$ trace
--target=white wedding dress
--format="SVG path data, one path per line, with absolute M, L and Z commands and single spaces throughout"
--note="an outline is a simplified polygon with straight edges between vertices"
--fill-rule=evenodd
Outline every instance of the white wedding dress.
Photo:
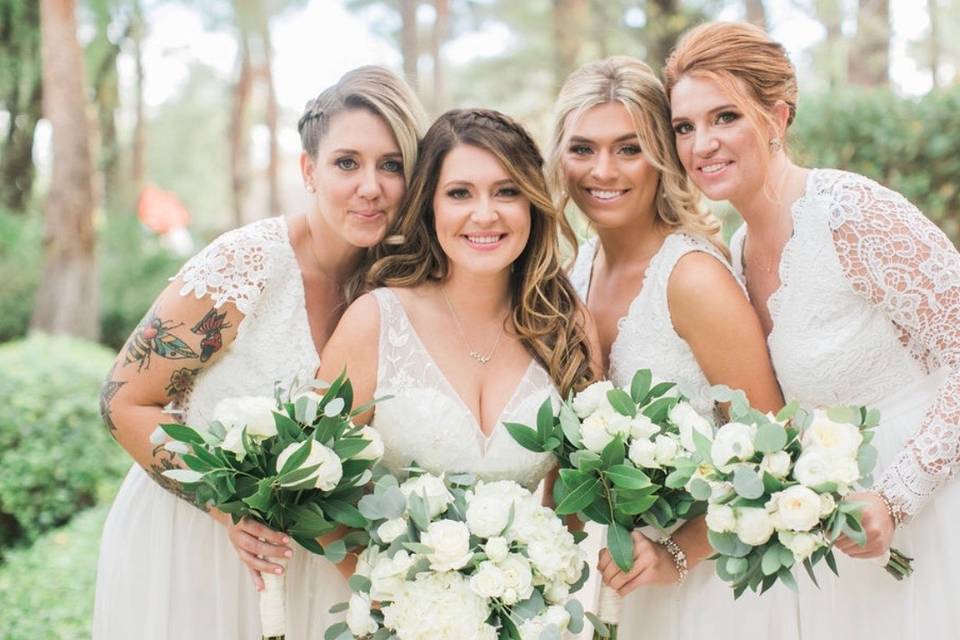
M 716 577 L 713 561 L 705 560 L 690 571 L 684 585 L 640 587 L 624 598 L 619 635 L 622 640 L 653 638 L 660 640 L 701 640 L 705 638 L 748 640 L 792 640 L 800 636 L 796 630 L 798 619 L 796 595 L 783 585 L 776 585 L 761 597 L 748 591 L 735 601 L 730 586 Z M 669 310 L 667 294 L 668 280 L 680 258 L 694 251 L 709 254 L 729 268 L 727 261 L 708 240 L 685 233 L 675 231 L 667 237 L 647 268 L 640 291 L 618 323 L 618 333 L 611 347 L 608 376 L 617 386 L 628 387 L 636 369 L 650 369 L 655 379 L 674 382 L 700 413 L 709 417 L 714 415 L 714 403 L 709 396 L 710 386 L 687 343 L 676 332 Z M 594 237 L 580 247 L 570 278 L 582 300 L 587 301 L 598 240 Z M 605 528 L 591 523 L 587 530 L 605 545 Z M 658 535 L 654 529 L 645 528 L 641 531 L 656 541 Z
M 93 640 L 260 640 L 258 595 L 223 526 L 192 505 L 161 488 L 139 465 L 134 464 L 119 490 L 104 527 L 98 568 L 93 629 Z M 224 234 L 187 263 L 179 274 L 184 283 L 181 295 L 210 296 L 217 307 L 229 301 L 244 315 L 235 339 L 217 362 L 199 374 L 182 418 L 185 424 L 202 427 L 211 419 L 215 404 L 225 396 L 273 395 L 275 382 L 289 387 L 295 378 L 302 382 L 312 380 L 319 363 L 306 314 L 301 273 L 288 238 L 287 224 L 283 218 L 270 218 Z M 294 551 L 287 570 L 287 640 L 320 640 L 334 617 L 328 611 L 331 605 L 348 599 L 350 593 L 343 578 L 327 560 L 292 544 Z
M 779 271 L 781 285 L 767 301 L 773 326 L 767 343 L 785 397 L 810 405 L 861 404 L 880 409 L 883 414 L 874 441 L 879 453 L 874 485 L 910 516 L 894 536 L 893 545 L 914 559 L 915 575 L 899 583 L 888 576 L 875 561 L 852 559 L 838 552 L 839 580 L 822 565 L 817 573 L 822 588 L 816 589 L 805 575 L 799 575 L 802 638 L 923 639 L 957 638 L 960 627 L 960 546 L 957 542 L 960 525 L 960 484 L 951 478 L 960 460 L 960 255 L 943 233 L 900 195 L 862 176 L 835 170 L 812 170 L 803 195 L 792 206 L 793 234 L 783 250 Z M 734 264 L 742 272 L 743 229 L 732 240 Z

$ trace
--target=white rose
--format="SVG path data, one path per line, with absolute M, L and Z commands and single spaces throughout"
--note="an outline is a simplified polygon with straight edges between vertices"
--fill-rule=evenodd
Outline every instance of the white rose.
M 504 575 L 505 590 L 501 598 L 505 604 L 514 604 L 530 597 L 533 590 L 532 581 L 533 577 L 530 565 L 526 558 L 518 554 L 511 553 L 504 561 L 498 564 Z
M 832 514 L 836 508 L 836 502 L 832 494 L 828 493 L 820 494 L 820 502 L 821 506 L 820 511 L 820 517 L 823 518 Z
M 581 419 L 585 418 L 596 411 L 601 408 L 611 408 L 607 399 L 607 391 L 614 389 L 613 383 L 608 380 L 603 380 L 592 384 L 582 391 L 576 394 L 572 403 L 572 407 L 575 412 Z
M 550 624 L 555 625 L 558 629 L 562 630 L 566 629 L 570 621 L 570 614 L 563 606 L 553 605 L 548 607 L 542 616 L 544 620 L 548 625 Z
M 782 491 L 773 494 L 770 501 L 775 512 L 773 516 L 775 525 L 779 529 L 788 529 L 794 531 L 808 531 L 819 522 L 821 507 L 820 496 L 809 488 L 803 485 L 793 485 Z
M 817 548 L 821 546 L 820 538 L 814 534 L 806 533 L 797 533 L 782 531 L 778 533 L 778 537 L 781 544 L 792 552 L 796 561 L 801 562 L 812 555 Z
M 802 452 L 794 467 L 793 476 L 800 483 L 809 487 L 815 487 L 825 483 L 835 481 L 835 461 L 823 454 L 820 450 L 813 449 Z
M 539 640 L 548 625 L 541 617 L 536 617 L 525 620 L 517 627 L 520 635 L 520 640 Z
M 494 496 L 483 495 L 479 496 L 475 495 L 469 498 L 466 516 L 466 524 L 474 535 L 485 538 L 497 536 L 504 530 L 508 523 L 513 500 Z
M 260 396 L 247 396 L 243 397 L 226 398 L 217 403 L 214 409 L 214 420 L 221 422 L 227 431 L 238 429 L 246 426 L 248 435 L 252 438 L 259 439 L 275 436 L 277 432 L 274 414 L 276 403 L 274 399 Z
M 355 636 L 362 637 L 374 633 L 378 630 L 378 624 L 370 615 L 371 606 L 369 597 L 365 594 L 353 593 L 350 598 L 345 620 L 350 630 Z
M 408 526 L 406 519 L 402 517 L 387 520 L 380 524 L 376 531 L 378 535 L 384 543 L 388 544 L 392 542 L 397 538 L 407 532 Z
M 769 453 L 765 455 L 760 465 L 761 472 L 766 472 L 776 478 L 783 478 L 787 476 L 790 470 L 791 460 L 789 453 L 785 451 L 776 451 L 778 452 Z
M 733 467 L 730 461 L 734 463 L 749 459 L 754 453 L 753 439 L 756 433 L 756 426 L 733 422 L 720 427 L 715 435 L 711 449 L 711 458 L 713 463 L 720 471 L 729 472 Z
M 381 459 L 384 453 L 384 444 L 381 436 L 377 430 L 369 426 L 363 426 L 359 434 L 363 439 L 368 440 L 369 444 L 361 451 L 353 456 L 354 459 L 361 460 L 377 460 Z
M 421 534 L 421 543 L 431 547 L 432 552 L 427 555 L 432 569 L 436 571 L 458 570 L 467 564 L 473 555 L 470 548 L 470 531 L 464 523 L 448 520 L 441 520 L 430 524 L 427 530 Z
M 482 597 L 487 598 L 499 598 L 503 593 L 505 589 L 505 577 L 502 570 L 494 563 L 490 561 L 483 561 L 470 579 L 470 585 L 473 592 Z
M 706 517 L 706 523 L 709 529 L 719 533 L 735 532 L 737 525 L 736 514 L 731 506 L 716 504 L 709 504 L 707 508 Z
M 707 480 L 711 490 L 710 500 L 715 502 L 723 499 L 735 493 L 735 489 L 733 483 L 729 481 L 719 481 Z
M 410 555 L 406 550 L 399 550 L 394 555 L 392 559 L 385 556 L 380 556 L 370 572 L 371 587 L 369 597 L 375 601 L 393 601 L 404 587 L 407 572 L 414 565 L 415 557 Z
M 679 428 L 681 445 L 688 451 L 695 451 L 693 436 L 694 431 L 698 432 L 705 436 L 708 440 L 712 439 L 712 426 L 709 420 L 699 414 L 688 402 L 679 402 L 669 411 L 669 419 Z
M 400 485 L 401 492 L 407 497 L 413 494 L 426 498 L 428 509 L 428 515 L 431 519 L 435 518 L 445 511 L 447 507 L 453 500 L 453 496 L 447 488 L 442 478 L 429 474 L 424 474 L 409 479 Z
M 614 412 L 610 408 L 592 413 L 581 423 L 581 439 L 582 443 L 588 450 L 600 453 L 614 439 L 615 435 L 608 430 L 607 415 Z
M 813 449 L 818 450 L 828 457 L 855 459 L 863 437 L 859 428 L 851 424 L 835 422 L 828 417 L 825 411 L 816 410 L 811 424 L 803 433 L 801 437 L 801 443 L 805 451 Z
M 847 458 L 832 458 L 830 461 L 830 476 L 832 480 L 842 486 L 849 485 L 859 480 L 860 476 L 859 465 L 855 459 Z
M 555 580 L 550 582 L 545 586 L 543 595 L 544 595 L 546 601 L 552 603 L 562 603 L 566 601 L 570 593 L 570 584 L 563 580 Z
M 243 428 L 228 430 L 223 441 L 220 445 L 222 449 L 234 453 L 238 460 L 242 462 L 245 458 L 247 454 L 242 441 Z
M 339 457 L 334 451 L 310 438 L 304 443 L 291 443 L 280 453 L 277 459 L 277 468 L 278 472 L 282 469 L 287 460 L 304 445 L 310 447 L 310 452 L 305 460 L 297 469 L 320 465 L 308 478 L 289 483 L 282 483 L 282 486 L 293 486 L 310 479 L 316 480 L 313 486 L 324 491 L 329 491 L 335 488 L 341 479 L 343 474 L 341 461 Z
M 735 510 L 737 522 L 736 533 L 743 543 L 752 546 L 759 546 L 766 543 L 774 532 L 774 526 L 765 508 L 740 507 Z
M 660 427 L 657 425 L 646 416 L 641 413 L 637 413 L 635 417 L 631 419 L 630 428 L 630 437 L 636 439 L 650 439 L 660 432 Z
M 628 457 L 636 466 L 646 468 L 658 468 L 659 466 L 656 460 L 657 447 L 655 443 L 649 440 L 641 439 L 634 439 L 631 443 L 628 452 Z
M 509 546 L 506 539 L 500 536 L 489 538 L 483 548 L 484 552 L 490 560 L 496 563 L 501 562 L 505 559 L 509 553 Z
M 659 465 L 672 465 L 678 452 L 678 444 L 672 437 L 665 435 L 658 435 L 655 440 L 656 448 L 656 460 Z

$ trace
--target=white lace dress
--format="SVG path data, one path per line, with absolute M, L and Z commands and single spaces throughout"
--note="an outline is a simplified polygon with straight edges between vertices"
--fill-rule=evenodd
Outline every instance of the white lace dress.
M 225 529 L 208 515 L 161 488 L 135 463 L 121 486 L 104 526 L 98 569 L 93 632 L 94 640 L 260 640 L 258 595 L 245 568 L 228 539 Z M 223 397 L 243 395 L 272 395 L 275 381 L 288 386 L 296 376 L 301 380 L 312 379 L 319 363 L 306 315 L 301 274 L 288 237 L 284 218 L 272 218 L 226 233 L 189 261 L 178 274 L 185 282 L 181 295 L 211 296 L 216 307 L 231 301 L 244 316 L 236 337 L 214 365 L 200 372 L 183 418 L 186 424 L 203 426 L 211 416 L 215 405 Z M 350 597 L 344 579 L 327 560 L 294 545 L 294 557 L 290 560 L 287 577 L 288 640 L 323 639 L 326 627 L 332 623 L 329 606 Z
M 730 587 L 715 575 L 713 561 L 704 561 L 691 570 L 684 585 L 647 587 L 634 590 L 624 601 L 619 637 L 624 640 L 644 638 L 699 640 L 706 638 L 749 640 L 791 640 L 797 638 L 797 596 L 779 584 L 761 597 L 749 592 L 734 600 Z M 700 413 L 713 416 L 714 405 L 708 394 L 709 384 L 686 341 L 677 334 L 669 310 L 667 292 L 669 278 L 681 257 L 695 251 L 711 255 L 729 268 L 727 261 L 706 239 L 677 231 L 668 236 L 649 264 L 639 293 L 618 323 L 618 333 L 611 347 L 608 376 L 617 386 L 628 386 L 636 369 L 649 368 L 657 379 L 674 382 Z M 587 301 L 598 238 L 593 238 L 582 245 L 570 274 L 571 280 L 581 298 Z M 596 525 L 590 525 L 588 531 L 605 541 L 605 529 Z M 658 535 L 654 530 L 645 528 L 643 532 L 655 540 Z
M 874 442 L 880 452 L 874 484 L 910 516 L 894 537 L 894 546 L 914 558 L 915 575 L 901 583 L 889 578 L 874 561 L 855 560 L 838 553 L 839 580 L 821 567 L 819 591 L 801 575 L 801 626 L 803 638 L 956 638 L 960 624 L 960 544 L 960 485 L 951 478 L 960 460 L 960 255 L 941 231 L 902 196 L 862 176 L 835 170 L 812 170 L 804 193 L 792 206 L 793 235 L 784 248 L 779 269 L 781 285 L 767 301 L 773 325 L 767 344 L 785 397 L 812 405 L 863 404 L 879 408 L 883 414 Z M 732 239 L 734 263 L 742 271 L 743 230 Z

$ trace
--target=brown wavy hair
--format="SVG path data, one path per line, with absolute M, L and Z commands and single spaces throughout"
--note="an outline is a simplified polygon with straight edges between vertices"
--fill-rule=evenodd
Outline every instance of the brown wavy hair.
M 564 210 L 569 200 L 566 190 L 561 158 L 572 133 L 572 125 L 591 107 L 613 102 L 620 104 L 626 109 L 638 137 L 644 158 L 659 172 L 655 201 L 656 214 L 659 220 L 672 229 L 678 229 L 707 238 L 723 255 L 729 257 L 728 250 L 720 237 L 721 224 L 703 204 L 701 194 L 685 172 L 677 154 L 667 95 L 661 82 L 646 63 L 628 56 L 613 56 L 581 67 L 570 75 L 563 84 L 554 107 L 554 131 L 547 173 L 558 209 Z
M 575 247 L 575 236 L 569 224 L 553 205 L 548 193 L 543 172 L 543 159 L 536 144 L 522 126 L 499 112 L 483 109 L 450 110 L 439 117 L 426 133 L 420 145 L 418 162 L 399 214 L 389 233 L 402 240 L 397 244 L 382 244 L 376 250 L 378 259 L 368 274 L 368 282 L 373 286 L 413 287 L 428 282 L 441 282 L 448 276 L 449 264 L 436 235 L 433 201 L 444 159 L 457 145 L 466 144 L 487 151 L 494 155 L 530 202 L 531 228 L 527 245 L 512 266 L 510 282 L 513 330 L 528 352 L 542 364 L 563 395 L 585 386 L 594 380 L 585 313 L 561 265 L 561 238 Z

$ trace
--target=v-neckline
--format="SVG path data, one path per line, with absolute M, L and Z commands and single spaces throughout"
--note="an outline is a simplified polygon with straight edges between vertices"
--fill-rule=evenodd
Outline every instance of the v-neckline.
M 511 394 L 497 415 L 495 423 L 488 434 L 484 432 L 482 422 L 474 413 L 438 363 L 423 341 L 420 335 L 410 319 L 401 300 L 392 289 L 386 288 L 396 303 L 410 332 L 432 367 L 436 370 L 443 384 L 447 387 L 448 395 L 452 396 L 469 418 L 472 425 L 481 437 L 485 445 L 489 443 L 499 430 L 506 412 L 512 406 L 523 383 L 530 374 L 531 369 L 535 366 L 536 360 L 531 357 L 529 363 L 516 383 Z

